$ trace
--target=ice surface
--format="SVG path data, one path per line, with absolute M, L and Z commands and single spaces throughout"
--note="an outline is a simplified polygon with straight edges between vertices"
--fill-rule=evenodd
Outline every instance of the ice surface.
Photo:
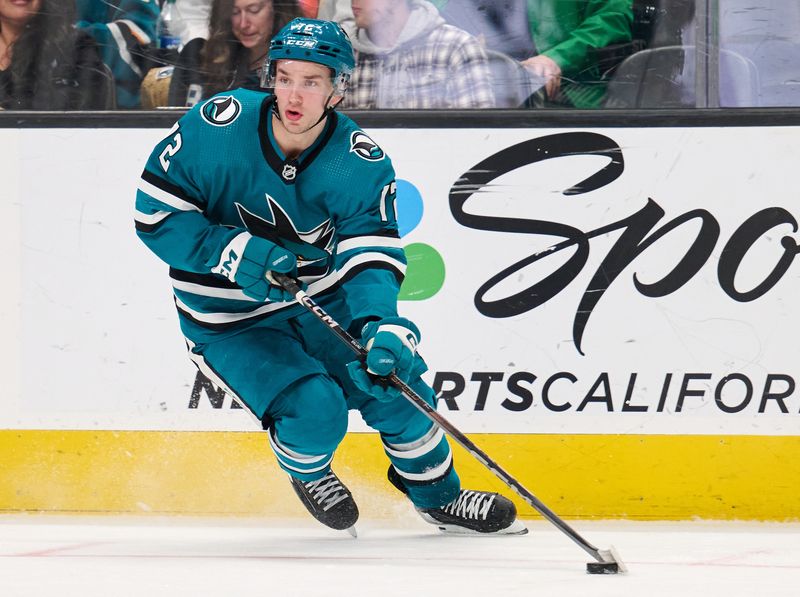
M 398 521 L 372 520 L 358 522 L 359 539 L 327 529 L 310 520 L 272 521 L 245 519 L 0 515 L 0 595 L 11 597 L 46 597 L 277 596 L 409 597 L 448 596 L 667 597 L 800 596 L 800 524 L 696 522 L 668 523 L 571 521 L 570 525 L 601 550 L 614 545 L 631 571 L 625 576 L 588 576 L 584 570 L 589 557 L 550 523 L 527 520 L 531 533 L 520 537 L 446 537 L 422 521 L 403 517 Z

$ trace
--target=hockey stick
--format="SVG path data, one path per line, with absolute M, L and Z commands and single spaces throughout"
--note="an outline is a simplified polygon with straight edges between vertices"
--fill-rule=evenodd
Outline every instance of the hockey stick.
M 613 547 L 602 551 L 587 541 L 478 447 L 459 430 L 419 396 L 412 388 L 392 372 L 386 379 L 399 390 L 407 400 L 433 422 L 449 434 L 451 438 L 491 471 L 504 483 L 512 489 L 528 504 L 559 529 L 596 560 L 587 564 L 587 572 L 594 574 L 614 574 L 628 571 Z M 362 360 L 366 358 L 367 350 L 352 336 L 346 331 L 292 279 L 284 274 L 271 272 L 271 277 L 296 298 L 294 299 L 311 312 L 346 344 Z

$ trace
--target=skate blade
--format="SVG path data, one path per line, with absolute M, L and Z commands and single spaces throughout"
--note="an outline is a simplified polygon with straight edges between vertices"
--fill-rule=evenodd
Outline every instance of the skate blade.
M 519 520 L 515 520 L 512 524 L 505 528 L 498 531 L 485 533 L 476 531 L 455 525 L 449 525 L 436 522 L 436 525 L 442 533 L 450 535 L 488 536 L 511 535 L 524 535 L 528 533 L 527 527 Z

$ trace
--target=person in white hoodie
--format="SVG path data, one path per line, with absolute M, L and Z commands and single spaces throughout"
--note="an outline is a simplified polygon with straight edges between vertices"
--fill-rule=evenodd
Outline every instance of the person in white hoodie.
M 343 19 L 340 24 L 349 35 L 356 53 L 356 68 L 351 80 L 349 92 L 342 105 L 346 109 L 478 109 L 495 107 L 487 56 L 477 39 L 461 29 L 446 24 L 434 5 L 424 0 L 351 0 L 353 19 Z

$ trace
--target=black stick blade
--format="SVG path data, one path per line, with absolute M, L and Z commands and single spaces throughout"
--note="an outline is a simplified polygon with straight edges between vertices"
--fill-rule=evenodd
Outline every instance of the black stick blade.
M 620 572 L 618 562 L 595 562 L 588 562 L 586 566 L 587 574 L 617 574 Z

